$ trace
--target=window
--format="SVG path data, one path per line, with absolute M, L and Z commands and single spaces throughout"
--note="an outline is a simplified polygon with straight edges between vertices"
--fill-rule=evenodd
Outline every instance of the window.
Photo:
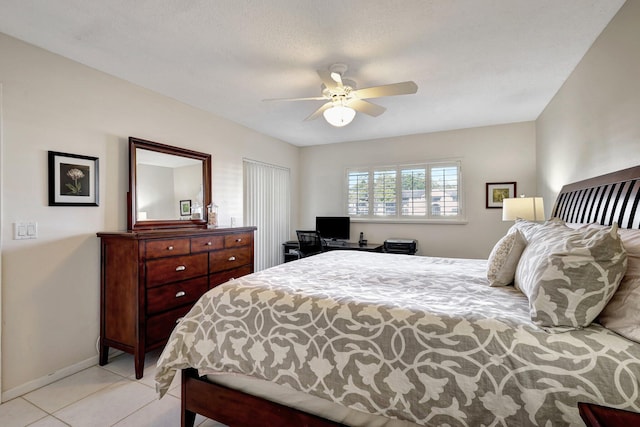
M 347 211 L 350 216 L 356 218 L 372 218 L 404 220 L 458 220 L 462 218 L 461 193 L 461 166 L 458 162 L 434 163 L 352 169 L 347 169 Z
M 377 216 L 384 216 L 395 215 L 396 211 L 397 198 L 396 179 L 396 170 L 387 170 L 383 171 L 373 171 L 373 214 Z
M 350 216 L 368 215 L 369 209 L 369 171 L 351 171 L 348 175 L 348 186 L 349 190 L 348 195 L 348 212 Z
M 401 214 L 411 216 L 425 216 L 427 211 L 426 194 L 426 168 L 411 168 L 409 169 L 401 169 L 400 172 L 402 184 L 402 207 Z

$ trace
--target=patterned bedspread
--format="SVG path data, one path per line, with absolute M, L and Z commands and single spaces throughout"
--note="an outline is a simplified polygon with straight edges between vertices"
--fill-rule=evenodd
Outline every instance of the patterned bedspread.
M 362 411 L 431 426 L 582 426 L 577 409 L 577 401 L 591 402 L 640 412 L 640 346 L 596 324 L 582 330 L 556 334 L 545 332 L 530 321 L 527 298 L 512 287 L 489 287 L 486 278 L 486 261 L 421 257 L 348 251 L 333 251 L 285 264 L 228 282 L 206 293 L 175 329 L 158 362 L 156 378 L 160 395 L 165 393 L 177 369 L 195 367 L 203 374 L 214 372 L 237 372 L 272 381 Z

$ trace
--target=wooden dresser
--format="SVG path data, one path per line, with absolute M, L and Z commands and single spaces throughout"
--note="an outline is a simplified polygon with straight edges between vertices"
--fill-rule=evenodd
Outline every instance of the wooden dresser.
M 134 355 L 136 379 L 143 376 L 145 352 L 164 345 L 178 320 L 187 313 L 197 299 L 208 290 L 233 278 L 239 277 L 253 272 L 255 226 L 223 229 L 182 229 L 97 233 L 101 240 L 101 311 L 100 315 L 99 364 L 104 366 L 108 361 L 108 350 L 112 347 Z

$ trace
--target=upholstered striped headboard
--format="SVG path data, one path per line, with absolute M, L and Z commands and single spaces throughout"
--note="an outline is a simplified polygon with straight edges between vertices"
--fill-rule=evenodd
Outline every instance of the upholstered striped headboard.
M 640 229 L 640 165 L 605 175 L 566 185 L 561 189 L 552 211 L 552 217 L 557 217 L 571 223 L 597 223 L 605 225 L 611 225 L 616 221 L 620 228 Z

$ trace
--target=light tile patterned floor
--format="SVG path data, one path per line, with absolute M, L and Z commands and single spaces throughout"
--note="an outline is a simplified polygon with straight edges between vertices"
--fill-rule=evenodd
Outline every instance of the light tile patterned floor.
M 92 367 L 0 405 L 0 427 L 62 427 L 66 426 L 79 427 L 175 427 L 180 425 L 180 378 L 176 378 L 168 394 L 160 400 L 156 396 L 154 376 L 155 365 L 159 352 L 147 354 L 143 379 L 135 380 L 133 357 L 127 354 L 119 355 L 103 367 L 97 366 Z M 220 423 L 198 416 L 195 425 L 199 427 L 224 427 Z

